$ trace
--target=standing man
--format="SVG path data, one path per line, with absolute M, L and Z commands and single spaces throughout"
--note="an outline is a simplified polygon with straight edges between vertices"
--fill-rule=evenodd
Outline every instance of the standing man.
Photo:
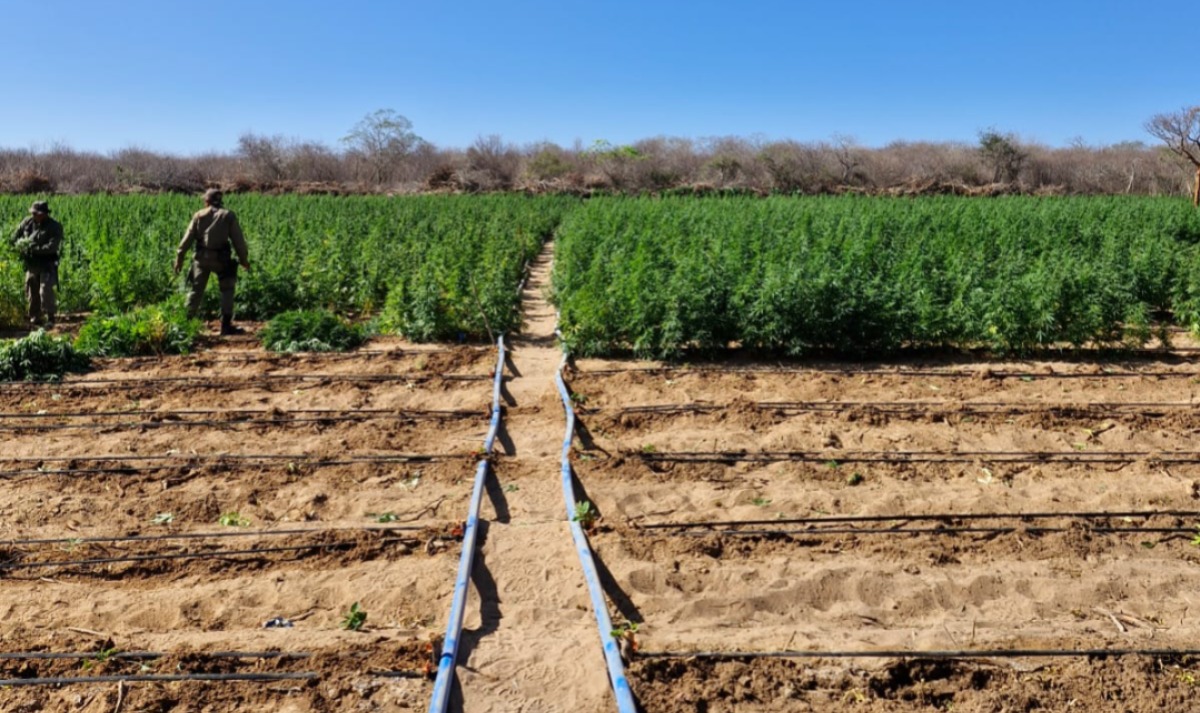
M 195 243 L 195 248 L 191 268 L 188 275 L 189 287 L 187 310 L 189 317 L 196 317 L 199 313 L 210 274 L 216 273 L 220 290 L 221 335 L 235 335 L 244 332 L 232 323 L 238 264 L 250 271 L 246 242 L 235 214 L 222 207 L 223 195 L 219 189 L 210 189 L 204 194 L 205 208 L 195 213 L 178 247 L 174 267 L 175 275 L 180 273 L 187 250 Z M 237 261 L 232 258 L 236 249 Z
M 56 314 L 56 299 L 55 288 L 58 282 L 58 271 L 59 255 L 63 239 L 63 229 L 61 223 L 49 217 L 50 209 L 47 201 L 37 201 L 32 204 L 29 217 L 22 221 L 10 240 L 22 259 L 25 270 L 24 288 L 28 307 L 28 315 L 31 326 L 43 324 L 48 328 L 53 326 Z

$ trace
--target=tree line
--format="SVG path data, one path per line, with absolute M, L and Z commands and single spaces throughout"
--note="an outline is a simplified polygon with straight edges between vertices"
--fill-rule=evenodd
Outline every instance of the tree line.
M 949 193 L 971 195 L 1008 193 L 1089 195 L 1116 194 L 1196 196 L 1200 180 L 1200 106 L 1153 117 L 1144 128 L 1161 143 L 1133 141 L 1104 146 L 1088 145 L 1081 140 L 1064 147 L 1045 146 L 993 128 L 981 131 L 976 142 L 897 141 L 880 147 L 866 147 L 846 135 L 818 141 L 774 140 L 741 137 L 691 138 L 654 137 L 619 146 L 603 140 L 562 146 L 549 141 L 519 146 L 494 135 L 481 137 L 465 149 L 438 147 L 416 135 L 410 120 L 391 110 L 381 110 L 364 117 L 336 147 L 314 141 L 251 133 L 242 135 L 232 151 L 183 156 L 131 147 L 108 153 L 81 151 L 60 144 L 41 149 L 0 148 L 0 193 L 196 192 L 210 186 L 239 191 L 349 194 L 522 191 L 563 193 L 729 191 L 753 193 L 818 194 L 855 192 L 892 195 Z

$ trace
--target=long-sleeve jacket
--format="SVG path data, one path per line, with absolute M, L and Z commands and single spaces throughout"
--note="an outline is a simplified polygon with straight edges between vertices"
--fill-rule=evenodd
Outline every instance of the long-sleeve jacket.
M 196 244 L 196 259 L 201 262 L 207 257 L 214 257 L 218 255 L 231 256 L 230 244 L 237 255 L 239 262 L 248 263 L 248 254 L 246 242 L 236 215 L 227 209 L 209 206 L 194 214 L 184 235 L 177 248 L 177 261 L 181 260 L 191 246 Z M 214 255 L 202 256 L 201 251 L 209 251 Z
M 53 267 L 58 261 L 63 239 L 63 229 L 61 223 L 49 217 L 45 217 L 40 224 L 31 217 L 27 217 L 20 224 L 10 240 L 24 261 L 26 268 L 38 268 L 43 269 Z

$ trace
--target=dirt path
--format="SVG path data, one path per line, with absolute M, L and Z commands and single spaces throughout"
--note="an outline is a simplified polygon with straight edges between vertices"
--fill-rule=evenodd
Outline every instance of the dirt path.
M 544 293 L 548 290 L 553 251 L 551 242 L 535 262 L 522 298 L 523 331 L 512 343 L 505 393 L 506 410 L 495 479 L 489 487 L 483 511 L 488 526 L 473 572 L 474 583 L 451 709 L 475 713 L 574 711 L 581 713 L 608 710 L 612 705 L 598 636 L 565 514 L 559 463 L 564 421 L 553 378 L 561 358 L 554 334 L 556 316 Z

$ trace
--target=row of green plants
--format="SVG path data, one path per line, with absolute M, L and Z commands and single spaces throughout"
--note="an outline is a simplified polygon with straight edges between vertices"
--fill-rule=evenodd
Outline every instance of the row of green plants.
M 566 217 L 558 232 L 553 287 L 564 338 L 575 354 L 592 355 L 629 351 L 641 356 L 664 358 L 734 346 L 792 355 L 827 351 L 870 356 L 908 347 L 986 348 L 1007 354 L 1061 346 L 1130 346 L 1146 343 L 1163 323 L 1200 327 L 1200 214 L 1183 201 L 1148 198 L 891 198 L 844 196 L 803 198 L 595 198 Z
M 188 317 L 181 299 L 175 298 L 164 303 L 140 308 L 113 316 L 94 315 L 83 324 L 77 337 L 57 336 L 38 330 L 20 339 L 0 340 L 0 381 L 57 380 L 69 373 L 80 373 L 89 370 L 93 357 L 105 358 L 150 355 L 187 354 L 193 350 L 202 328 L 200 320 Z M 351 350 L 362 344 L 371 334 L 370 324 L 352 323 L 325 310 L 285 312 L 271 319 L 260 333 L 260 340 L 267 350 L 277 352 L 342 352 Z
M 519 323 L 517 286 L 524 267 L 578 199 L 559 196 L 490 195 L 486 196 L 273 196 L 247 194 L 226 196 L 226 206 L 237 213 L 247 237 L 253 271 L 240 273 L 236 301 L 238 318 L 264 320 L 291 310 L 325 310 L 357 319 L 377 316 L 380 329 L 420 341 L 489 338 L 492 334 L 515 329 Z M 184 279 L 171 273 L 175 248 L 193 212 L 202 206 L 196 196 L 168 195 L 92 195 L 52 197 L 53 216 L 64 224 L 65 238 L 60 266 L 59 311 L 116 315 L 163 302 L 185 290 Z M 0 325 L 19 323 L 23 310 L 21 263 L 6 241 L 27 212 L 30 199 L 25 196 L 0 196 L 0 216 L 6 216 L 0 253 Z M 206 314 L 217 313 L 216 281 L 212 279 L 206 301 Z
M 906 346 L 981 347 L 1012 353 L 1065 345 L 1127 346 L 1145 343 L 1160 324 L 1200 325 L 1200 215 L 1184 202 L 1149 198 L 1030 198 L 724 197 L 596 198 L 583 203 L 564 197 L 503 196 L 327 197 L 236 195 L 227 199 L 247 230 L 254 271 L 240 274 L 237 315 L 258 320 L 289 315 L 263 335 L 269 348 L 280 350 L 350 349 L 377 330 L 421 341 L 481 339 L 519 327 L 517 282 L 544 239 L 559 228 L 553 290 L 567 343 L 579 355 L 631 351 L 641 356 L 666 357 L 736 346 L 794 355 L 825 351 L 853 354 L 886 353 Z M 80 337 L 80 351 L 97 355 L 184 352 L 193 345 L 200 326 L 182 315 L 179 299 L 184 284 L 170 272 L 175 245 L 198 201 L 192 196 L 90 196 L 55 197 L 51 206 L 67 228 L 59 290 L 61 310 L 93 312 Z M 4 248 L 0 252 L 0 321 L 18 322 L 22 311 L 20 260 Z M 29 199 L 0 195 L 0 215 L 23 217 Z M 215 313 L 215 280 L 207 308 Z
M 71 338 L 53 336 L 42 330 L 38 330 L 21 339 L 0 340 L 0 381 L 29 381 L 56 380 L 68 373 L 82 373 L 90 367 L 90 358 L 76 349 Z

